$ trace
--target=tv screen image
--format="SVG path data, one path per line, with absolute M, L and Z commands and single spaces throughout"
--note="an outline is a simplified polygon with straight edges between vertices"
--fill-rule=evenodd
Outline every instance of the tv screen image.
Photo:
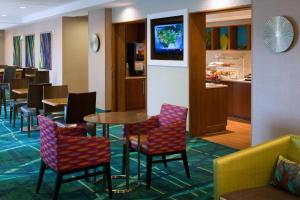
M 183 23 L 174 23 L 170 24 L 154 25 L 154 49 L 156 54 L 164 54 L 179 55 L 183 55 L 183 49 L 184 51 L 183 44 Z

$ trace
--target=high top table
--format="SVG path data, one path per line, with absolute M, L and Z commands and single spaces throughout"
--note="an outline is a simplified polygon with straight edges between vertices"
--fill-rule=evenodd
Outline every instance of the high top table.
M 113 125 L 124 124 L 122 125 L 139 124 L 147 120 L 148 118 L 147 114 L 145 112 L 137 111 L 131 111 L 129 112 L 111 112 L 95 114 L 84 117 L 84 120 L 87 122 L 97 124 L 101 124 L 105 126 L 103 127 L 108 127 L 109 125 Z M 138 157 L 138 174 L 137 172 L 138 179 L 134 187 L 130 187 L 129 184 L 130 177 L 129 152 L 129 133 L 130 135 L 128 128 L 125 128 L 126 144 L 126 166 L 125 175 L 112 176 L 112 178 L 125 178 L 126 180 L 126 189 L 122 190 L 112 190 L 116 193 L 124 193 L 129 192 L 133 190 L 140 185 L 140 128 L 138 125 L 138 151 L 137 149 Z

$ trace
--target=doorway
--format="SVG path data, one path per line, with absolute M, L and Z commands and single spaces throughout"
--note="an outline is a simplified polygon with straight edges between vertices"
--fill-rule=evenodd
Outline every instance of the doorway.
M 252 68 L 251 35 L 251 25 L 252 19 L 250 7 L 218 11 L 208 13 L 196 13 L 190 14 L 190 38 L 194 38 L 190 43 L 190 131 L 192 136 L 196 136 L 213 142 L 218 143 L 235 148 L 242 149 L 251 146 L 251 92 L 252 84 L 251 80 Z M 194 42 L 196 37 L 199 43 Z M 200 69 L 199 66 L 206 66 Z M 201 58 L 196 59 L 196 55 Z M 199 49 L 205 49 L 200 52 Z
M 251 146 L 251 95 L 252 81 L 251 77 L 252 71 L 251 29 L 252 16 L 251 15 L 251 8 L 245 8 L 243 9 L 239 9 L 227 11 L 222 11 L 206 14 L 206 81 L 226 85 L 228 94 L 227 96 L 228 100 L 227 112 L 228 114 L 226 131 L 212 134 L 207 134 L 202 138 L 229 146 L 234 148 L 241 149 Z

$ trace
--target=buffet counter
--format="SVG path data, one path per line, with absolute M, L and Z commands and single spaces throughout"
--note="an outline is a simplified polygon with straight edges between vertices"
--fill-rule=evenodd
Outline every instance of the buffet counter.
M 224 84 L 210 83 L 206 83 L 206 87 L 207 89 L 216 88 L 221 88 L 228 87 L 228 86 Z
M 229 79 L 221 79 L 221 81 L 226 82 L 233 82 L 242 83 L 246 83 L 250 84 L 253 82 L 251 81 L 245 80 L 245 78 L 239 79 L 231 79 L 227 78 Z
M 250 121 L 251 119 L 251 85 L 252 87 L 251 81 L 240 80 L 236 79 L 224 80 L 223 78 L 222 83 L 228 86 L 228 116 L 242 119 Z
M 228 87 L 226 84 L 212 83 L 206 83 L 205 98 L 205 121 L 204 119 L 205 127 L 205 133 L 212 133 L 221 132 L 226 130 L 227 122 L 228 110 L 227 112 L 228 106 L 228 97 L 227 99 L 228 93 Z

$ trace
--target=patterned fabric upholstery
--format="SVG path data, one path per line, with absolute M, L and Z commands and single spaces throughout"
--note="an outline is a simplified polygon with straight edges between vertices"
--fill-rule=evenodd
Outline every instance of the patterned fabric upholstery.
M 161 109 L 159 117 L 159 126 L 162 127 L 167 127 L 170 125 L 179 121 L 186 121 L 188 109 L 178 106 L 167 104 L 163 104 L 161 108 Z
M 39 115 L 40 133 L 40 146 L 41 144 L 40 151 L 41 159 L 50 167 L 58 172 L 62 172 L 71 170 L 84 168 L 90 166 L 94 166 L 110 162 L 110 141 L 106 138 L 86 137 L 86 129 L 78 127 L 70 128 L 60 128 L 51 120 L 43 116 Z
M 149 154 L 159 154 L 171 152 L 176 152 L 181 151 L 186 149 L 186 122 L 188 109 L 183 107 L 167 104 L 163 104 L 161 110 L 161 114 L 157 116 L 152 117 L 145 122 L 141 123 L 140 128 L 141 137 L 140 138 L 141 148 L 142 152 Z M 131 148 L 137 149 L 138 140 L 137 135 L 138 127 L 137 123 L 133 125 L 127 125 L 128 130 L 130 134 L 130 142 Z M 123 139 L 125 142 L 125 131 L 123 128 Z

